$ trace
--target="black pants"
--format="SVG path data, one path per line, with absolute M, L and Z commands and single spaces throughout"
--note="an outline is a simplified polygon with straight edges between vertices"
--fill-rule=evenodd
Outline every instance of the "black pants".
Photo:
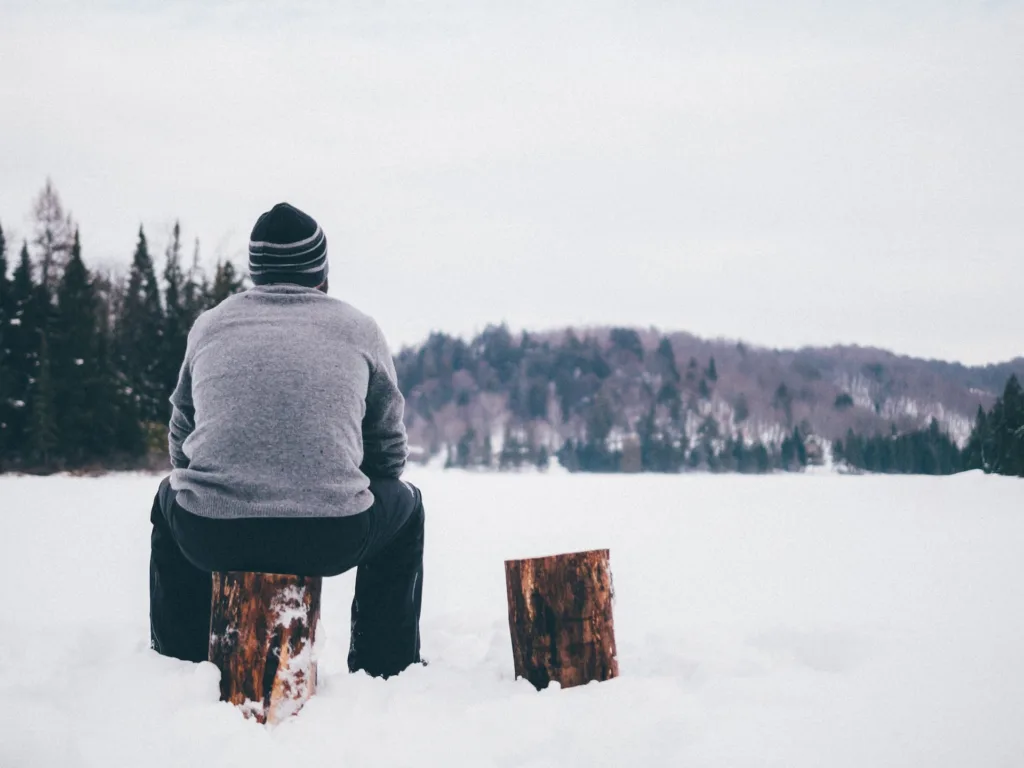
M 244 571 L 332 577 L 358 565 L 348 662 L 351 671 L 363 670 L 374 676 L 391 676 L 420 660 L 419 618 L 421 609 L 424 535 L 424 512 L 420 490 L 400 480 L 370 481 L 375 504 L 364 513 L 348 517 L 211 519 L 191 514 L 177 504 L 168 478 L 160 486 L 151 511 L 150 613 L 152 647 L 161 654 L 191 661 L 207 660 L 213 571 Z

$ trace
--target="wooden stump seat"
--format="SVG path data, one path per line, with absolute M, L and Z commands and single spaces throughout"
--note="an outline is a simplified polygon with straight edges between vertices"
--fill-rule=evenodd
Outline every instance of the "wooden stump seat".
M 516 678 L 525 677 L 540 691 L 555 680 L 564 688 L 611 679 L 618 675 L 612 611 L 613 593 L 608 549 L 505 562 L 509 620 Z
M 221 700 L 231 702 L 240 708 L 245 716 L 273 725 L 296 713 L 316 691 L 317 671 L 313 650 L 320 609 L 322 579 L 265 573 L 226 572 L 213 574 L 209 658 L 221 671 Z

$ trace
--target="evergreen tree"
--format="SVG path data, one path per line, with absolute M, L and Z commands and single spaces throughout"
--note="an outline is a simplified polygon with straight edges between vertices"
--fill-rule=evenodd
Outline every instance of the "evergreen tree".
M 187 286 L 188 278 L 182 269 L 181 258 L 180 224 L 176 222 L 172 232 L 172 236 L 166 252 L 166 260 L 163 273 L 164 285 L 164 325 L 162 338 L 164 347 L 161 356 L 161 398 L 166 402 L 175 388 L 181 365 L 184 358 L 188 333 L 194 318 L 189 318 L 190 310 L 187 304 Z
M 656 353 L 656 358 L 661 368 L 660 372 L 666 380 L 678 385 L 681 378 L 678 369 L 673 347 L 668 337 L 662 337 L 659 343 Z
M 471 464 L 473 452 L 473 447 L 476 435 L 474 428 L 469 428 L 464 432 L 457 445 L 455 453 L 454 466 L 463 468 L 467 467 Z
M 217 305 L 225 299 L 241 291 L 244 284 L 244 277 L 239 277 L 231 260 L 218 262 L 213 283 L 209 293 L 208 306 L 212 307 Z
M 9 366 L 10 348 L 10 321 L 13 301 L 12 286 L 8 276 L 8 267 L 6 251 L 6 242 L 2 227 L 0 227 L 0 472 L 2 472 L 9 458 L 10 446 L 10 425 L 13 408 L 14 395 L 12 373 Z
M 40 328 L 39 333 L 40 338 L 38 352 L 38 375 L 33 387 L 32 413 L 30 443 L 30 459 L 34 466 L 41 469 L 49 469 L 53 467 L 58 438 L 54 399 L 54 391 L 51 373 L 49 347 L 46 334 Z
M 965 450 L 964 465 L 971 469 L 982 469 L 986 472 L 1024 477 L 1024 392 L 1016 375 L 1011 375 L 1002 394 L 988 413 L 979 407 L 975 425 Z
M 194 244 L 192 263 L 183 284 L 182 293 L 183 324 L 189 329 L 201 313 L 206 307 L 210 287 L 201 266 L 200 259 L 200 248 L 198 238 Z
M 0 323 L 7 317 L 7 310 L 10 293 L 10 280 L 8 276 L 8 265 L 7 260 L 6 239 L 1 225 L 0 228 Z M 3 331 L 3 325 L 0 324 L 0 333 Z
M 57 426 L 61 437 L 60 452 L 71 466 L 81 466 L 91 459 L 94 446 L 93 433 L 96 413 L 101 395 L 98 385 L 97 324 L 98 305 L 92 280 L 82 260 L 79 235 L 76 230 L 70 257 L 58 288 L 56 317 L 53 337 L 52 362 Z
M 109 276 L 97 276 L 93 282 L 94 292 L 98 299 L 96 364 L 97 374 L 93 437 L 90 455 L 106 461 L 113 457 L 131 463 L 145 453 L 145 442 L 139 419 L 138 407 L 115 360 L 115 335 L 113 329 L 113 319 L 118 312 L 118 290 Z
M 166 424 L 169 418 L 169 407 L 163 397 L 160 352 L 163 348 L 163 335 L 164 321 L 159 287 L 143 229 L 140 227 L 138 240 L 129 274 L 128 283 L 120 313 L 117 330 L 118 361 L 130 392 L 135 399 L 142 422 L 150 424 Z
M 638 361 L 642 361 L 644 357 L 644 351 L 641 339 L 635 330 L 627 328 L 613 328 L 610 333 L 611 346 L 615 349 L 619 349 L 635 357 Z
M 486 468 L 491 468 L 493 461 L 493 453 L 492 442 L 490 434 L 487 434 L 484 439 L 482 455 L 481 456 L 481 465 Z
M 774 394 L 772 406 L 777 410 L 781 410 L 785 416 L 787 426 L 792 425 L 792 395 L 789 389 L 785 383 L 781 383 Z
M 806 447 L 803 438 L 798 429 L 794 429 L 792 433 L 784 439 L 781 445 L 781 449 L 780 458 L 783 469 L 787 471 L 799 471 L 806 467 L 807 461 L 807 456 Z
M 752 448 L 752 452 L 754 456 L 754 465 L 758 473 L 767 473 L 771 468 L 771 464 L 769 452 L 762 442 L 758 441 Z
M 530 382 L 526 399 L 526 417 L 529 419 L 546 419 L 548 411 L 549 386 L 546 380 L 535 380 Z
M 976 415 L 975 424 L 966 447 L 964 460 L 966 469 L 981 469 L 987 472 L 990 471 L 989 456 L 991 455 L 990 444 L 991 440 L 988 425 L 988 415 L 980 404 Z
M 903 434 L 877 435 L 867 438 L 848 431 L 845 441 L 837 441 L 833 447 L 834 458 L 852 468 L 870 472 L 912 474 L 944 475 L 960 471 L 964 464 L 964 455 L 950 437 L 941 431 L 938 422 L 933 419 L 928 428 Z
M 541 445 L 537 451 L 535 463 L 538 469 L 544 471 L 549 468 L 550 459 L 548 450 L 545 445 Z
M 717 369 L 714 357 L 712 356 L 710 359 L 709 364 L 706 375 L 707 379 L 715 383 L 718 379 Z
M 7 330 L 5 336 L 5 343 L 7 358 L 5 362 L 9 409 L 7 415 L 7 451 L 9 457 L 24 460 L 28 454 L 31 431 L 31 418 L 32 385 L 35 380 L 40 327 L 35 305 L 36 289 L 33 279 L 33 269 L 29 256 L 27 244 L 23 243 L 18 263 L 9 286 Z
M 997 402 L 989 419 L 992 436 L 993 452 L 992 471 L 999 474 L 1018 476 L 1024 476 L 1024 393 L 1016 376 L 1012 374 L 1007 383 L 1002 396 Z

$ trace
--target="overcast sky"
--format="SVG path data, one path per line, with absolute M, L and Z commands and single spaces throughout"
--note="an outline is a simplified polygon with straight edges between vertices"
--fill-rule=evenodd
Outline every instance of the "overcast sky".
M 976 364 L 1024 355 L 1024 3 L 1018 2 L 514 2 L 20 2 L 0 1 L 0 224 L 26 235 L 31 201 L 49 174 L 80 225 L 87 263 L 128 263 L 140 222 L 160 252 L 175 217 L 211 260 L 219 254 L 243 260 L 248 233 L 258 213 L 285 199 L 319 219 L 328 235 L 333 293 L 376 316 L 394 346 L 419 340 L 433 328 L 468 334 L 494 321 L 532 330 L 572 324 L 631 324 L 781 346 L 851 342 Z

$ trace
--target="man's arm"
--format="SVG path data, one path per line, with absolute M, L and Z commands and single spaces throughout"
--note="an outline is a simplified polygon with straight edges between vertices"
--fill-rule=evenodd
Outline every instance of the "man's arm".
M 172 410 L 168 433 L 169 454 L 172 466 L 176 469 L 186 469 L 189 465 L 189 460 L 183 450 L 183 444 L 186 439 L 195 429 L 190 365 L 191 359 L 190 351 L 187 351 L 180 371 L 177 385 L 170 398 Z
M 405 466 L 408 452 L 406 430 L 404 424 L 404 398 L 399 389 L 393 360 L 382 333 L 375 327 L 375 349 L 371 360 L 370 375 L 366 401 L 366 411 L 362 425 L 364 458 L 361 469 L 370 478 L 399 478 Z

